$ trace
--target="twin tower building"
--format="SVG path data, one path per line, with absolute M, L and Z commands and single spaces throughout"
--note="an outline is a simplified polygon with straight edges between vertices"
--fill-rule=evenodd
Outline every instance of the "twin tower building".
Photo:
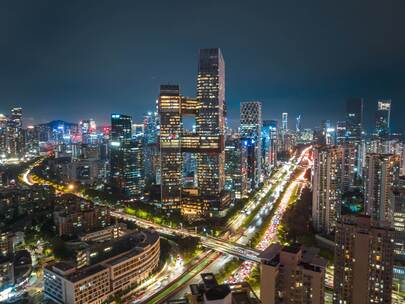
M 220 48 L 211 49 L 200 49 L 199 54 L 197 85 L 197 94 L 195 98 L 191 98 L 182 96 L 178 85 L 161 85 L 158 101 L 158 114 L 160 118 L 160 135 L 159 139 L 161 180 L 161 200 L 164 207 L 169 208 L 181 208 L 183 214 L 194 215 L 208 214 L 219 215 L 230 203 L 230 194 L 224 190 L 225 182 L 225 146 L 224 142 L 226 109 L 225 98 L 225 64 Z M 183 168 L 186 154 L 192 154 L 196 161 L 196 182 L 191 186 L 183 183 Z M 186 117 L 192 117 L 195 121 L 191 130 L 186 129 L 183 122 Z

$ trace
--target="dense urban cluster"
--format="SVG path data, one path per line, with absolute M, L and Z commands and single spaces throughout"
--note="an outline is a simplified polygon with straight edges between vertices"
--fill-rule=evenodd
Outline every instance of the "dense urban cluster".
M 232 129 L 229 125 L 225 94 L 225 61 L 219 48 L 199 50 L 196 95 L 192 97 L 183 96 L 178 84 L 162 84 L 143 121 L 135 122 L 129 114 L 113 113 L 109 125 L 98 125 L 92 118 L 75 123 L 58 120 L 31 126 L 24 125 L 23 108 L 12 108 L 10 114 L 0 116 L 0 302 L 55 303 L 206 303 L 332 303 L 339 304 L 394 303 L 401 300 L 405 290 L 405 143 L 391 128 L 391 100 L 376 100 L 375 126 L 372 133 L 366 132 L 363 120 L 363 98 L 348 98 L 344 119 L 333 124 L 326 119 L 313 129 L 303 129 L 301 114 L 290 122 L 288 113 L 275 114 L 281 119 L 268 119 L 262 115 L 262 102 L 248 101 L 240 103 L 240 126 Z

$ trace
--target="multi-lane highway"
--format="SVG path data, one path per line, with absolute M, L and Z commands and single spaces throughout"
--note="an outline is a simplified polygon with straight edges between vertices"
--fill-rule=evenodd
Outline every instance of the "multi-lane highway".
M 208 267 L 213 267 L 213 272 L 227 261 L 229 255 L 222 255 L 219 253 L 224 253 L 240 257 L 246 260 L 245 265 L 253 265 L 259 261 L 258 256 L 265 243 L 256 249 L 249 248 L 248 245 L 250 240 L 255 233 L 256 229 L 260 227 L 273 208 L 276 201 L 285 188 L 289 180 L 291 175 L 302 161 L 308 149 L 297 158 L 292 159 L 281 167 L 273 176 L 271 181 L 248 202 L 240 213 L 230 220 L 228 227 L 233 231 L 237 231 L 242 224 L 246 222 L 252 212 L 256 212 L 243 234 L 232 234 L 226 239 L 216 238 L 202 235 L 183 229 L 175 229 L 145 220 L 136 217 L 125 213 L 121 210 L 113 210 L 112 215 L 118 218 L 136 221 L 137 225 L 156 229 L 159 233 L 169 235 L 176 234 L 180 234 L 188 236 L 199 237 L 203 246 L 207 248 L 207 252 L 193 262 L 190 267 L 179 273 L 174 276 L 168 271 L 150 280 L 150 284 L 136 294 L 131 298 L 131 302 L 160 303 L 174 295 L 185 289 L 189 282 Z M 266 231 L 265 239 L 272 239 L 269 229 L 275 233 L 274 224 L 278 222 L 286 207 L 284 197 L 290 195 L 291 184 L 284 195 L 282 202 L 275 212 L 270 228 Z M 39 182 L 47 182 L 43 181 L 33 180 L 30 175 L 31 167 L 22 176 L 22 180 L 29 185 Z M 75 194 L 75 190 L 65 187 L 61 190 Z M 245 278 L 249 273 L 244 265 Z M 235 278 L 242 278 L 242 276 L 235 275 Z M 170 282 L 166 279 L 170 276 Z M 80 197 L 80 192 L 76 194 Z M 298 181 L 296 179 L 293 184 Z M 265 201 L 262 199 L 266 197 Z

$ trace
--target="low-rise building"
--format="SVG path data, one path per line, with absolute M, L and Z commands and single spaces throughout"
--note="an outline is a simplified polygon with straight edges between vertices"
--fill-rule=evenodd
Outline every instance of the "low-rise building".
M 57 231 L 59 236 L 66 235 L 81 234 L 79 233 L 87 232 L 106 227 L 111 223 L 111 217 L 108 208 L 100 206 L 96 206 L 92 203 L 82 200 L 78 201 L 73 199 L 73 201 L 69 201 L 55 208 L 53 216 Z
M 160 255 L 160 239 L 158 233 L 152 230 L 146 230 L 128 234 L 120 238 L 105 242 L 98 243 L 93 246 L 89 247 L 90 264 L 79 268 L 75 263 L 60 262 L 46 266 L 44 270 L 44 290 L 45 298 L 61 304 L 100 304 L 116 293 L 134 284 L 138 284 L 146 279 L 157 269 Z
M 190 290 L 191 292 L 185 300 L 191 304 L 259 304 L 260 301 L 252 290 L 250 286 L 247 282 L 243 282 L 231 284 L 219 284 L 213 273 L 201 273 L 202 282 L 199 284 L 194 284 L 190 285 Z

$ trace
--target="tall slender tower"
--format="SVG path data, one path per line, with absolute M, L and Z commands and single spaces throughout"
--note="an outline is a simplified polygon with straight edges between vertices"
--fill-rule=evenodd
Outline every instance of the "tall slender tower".
M 262 166 L 261 134 L 262 126 L 262 119 L 261 102 L 250 101 L 252 102 L 242 102 L 240 110 L 240 125 L 241 140 L 247 149 L 248 163 L 247 173 L 251 190 L 252 190 L 258 187 L 260 182 Z
M 120 114 L 111 114 L 111 131 L 110 154 L 110 183 L 124 194 L 128 198 L 138 197 L 143 195 L 143 182 L 137 175 L 137 164 L 139 165 L 136 159 L 137 157 L 139 147 L 135 147 L 135 143 L 132 137 L 132 120 L 131 116 Z
M 346 103 L 346 135 L 348 140 L 353 141 L 359 142 L 362 137 L 363 115 L 363 98 L 349 98 Z
M 379 136 L 383 138 L 387 138 L 390 133 L 390 120 L 391 104 L 391 100 L 379 100 L 378 102 L 378 106 L 376 114 L 376 131 Z
M 199 57 L 197 87 L 197 98 L 200 103 L 199 113 L 196 120 L 196 130 L 200 137 L 200 146 L 204 146 L 208 147 L 207 152 L 198 154 L 198 164 L 197 173 L 198 177 L 199 191 L 204 201 L 211 205 L 214 209 L 219 208 L 221 194 L 224 190 L 225 178 L 224 166 L 225 162 L 224 142 L 225 124 L 224 114 L 225 108 L 225 64 L 220 48 L 213 48 L 211 49 L 201 49 L 199 53 Z
M 286 132 L 288 129 L 288 113 L 284 112 L 282 114 L 282 126 L 281 128 L 283 132 Z
M 399 167 L 400 159 L 398 155 L 386 154 L 371 153 L 366 155 L 366 163 L 364 171 L 365 178 L 364 179 L 365 201 L 366 212 L 375 221 L 387 224 L 392 224 L 393 218 L 393 209 L 390 195 L 392 187 L 397 185 L 399 174 Z
M 338 146 L 319 146 L 314 149 L 313 187 L 313 201 L 312 212 L 313 224 L 316 231 L 329 234 L 334 231 L 336 224 L 336 220 L 340 213 L 340 200 L 342 192 L 342 167 L 344 155 L 343 149 Z
M 181 138 L 182 134 L 181 103 L 181 97 L 178 85 L 160 85 L 159 105 L 158 109 L 160 117 L 160 156 L 161 178 L 161 195 L 162 203 L 166 206 L 176 206 L 180 204 L 182 191 L 182 175 L 181 177 L 182 167 Z

